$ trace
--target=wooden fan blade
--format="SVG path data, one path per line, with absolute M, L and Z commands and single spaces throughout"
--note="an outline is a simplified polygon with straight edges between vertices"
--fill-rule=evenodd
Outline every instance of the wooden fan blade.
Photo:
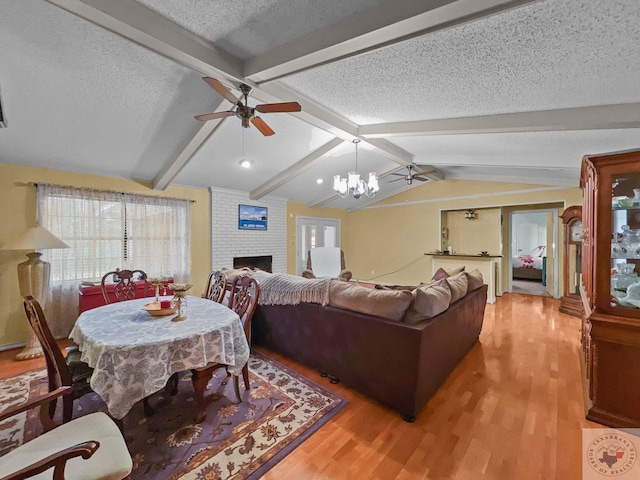
M 388 183 L 390 183 L 401 180 L 402 180 L 406 179 L 404 177 L 402 178 L 394 179 L 387 182 Z
M 218 80 L 214 78 L 208 77 L 203 77 L 203 80 L 208 84 L 220 95 L 227 100 L 233 104 L 238 104 L 238 99 Z
M 199 115 L 195 116 L 196 119 L 202 121 L 206 121 L 214 119 L 227 117 L 235 114 L 235 112 L 231 111 L 224 111 L 222 112 L 216 112 L 204 114 Z
M 262 113 L 290 112 L 297 112 L 301 111 L 301 105 L 297 102 L 285 102 L 281 103 L 261 104 L 255 107 L 255 110 Z
M 251 119 L 251 123 L 265 136 L 270 136 L 274 134 L 275 132 L 259 117 L 254 117 Z
M 429 181 L 429 179 L 427 178 L 423 178 L 416 175 L 416 176 L 413 177 L 413 179 L 418 180 L 424 182 Z

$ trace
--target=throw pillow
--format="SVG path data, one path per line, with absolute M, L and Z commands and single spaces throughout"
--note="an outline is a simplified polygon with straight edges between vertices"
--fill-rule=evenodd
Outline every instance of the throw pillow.
M 449 277 L 445 279 L 451 291 L 451 303 L 453 303 L 466 295 L 468 286 L 468 281 L 465 272 L 461 272 L 456 275 Z
M 460 266 L 462 267 L 457 267 L 449 269 L 446 269 L 446 273 L 450 276 L 454 276 L 463 271 L 465 271 L 465 266 Z
M 330 285 L 329 296 L 329 305 L 334 307 L 390 319 L 400 321 L 413 299 L 411 292 L 404 290 L 380 290 L 373 288 L 367 288 L 348 282 L 332 280 Z
M 460 266 L 462 267 L 457 267 L 449 269 L 445 269 L 441 267 L 435 272 L 432 278 L 432 281 L 441 279 L 446 278 L 450 276 L 453 276 L 465 270 L 465 266 Z
M 412 325 L 441 313 L 447 309 L 451 300 L 451 291 L 445 278 L 426 286 L 417 288 L 412 292 L 413 296 L 413 303 L 410 309 L 406 313 L 404 317 L 404 322 Z
M 432 281 L 433 281 L 439 280 L 444 279 L 451 275 L 449 275 L 446 270 L 441 267 L 433 274 Z
M 475 290 L 479 288 L 483 285 L 483 276 L 479 270 L 476 269 L 470 272 L 465 272 L 468 282 L 468 286 L 467 291 L 469 292 Z

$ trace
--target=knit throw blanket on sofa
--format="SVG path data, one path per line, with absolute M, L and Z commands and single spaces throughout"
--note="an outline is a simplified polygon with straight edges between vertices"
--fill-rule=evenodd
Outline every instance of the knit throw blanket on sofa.
M 257 271 L 251 276 L 257 280 L 260 286 L 260 293 L 259 304 L 264 305 L 295 305 L 302 302 L 315 303 L 326 305 L 329 299 L 329 288 L 332 278 L 327 278 L 309 279 L 293 275 L 285 274 L 272 274 L 261 271 Z

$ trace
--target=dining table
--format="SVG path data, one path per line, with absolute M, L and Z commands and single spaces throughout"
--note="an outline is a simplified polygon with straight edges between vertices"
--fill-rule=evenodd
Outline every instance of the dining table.
M 182 301 L 182 312 L 187 319 L 175 322 L 176 315 L 156 316 L 150 314 L 145 308 L 154 298 L 148 297 L 114 303 L 81 312 L 69 336 L 78 345 L 81 352 L 81 359 L 94 369 L 90 381 L 91 387 L 104 401 L 111 416 L 119 421 L 127 414 L 135 403 L 164 388 L 172 375 L 185 371 L 202 368 L 213 362 L 226 365 L 230 374 L 239 375 L 248 360 L 250 349 L 240 318 L 235 312 L 226 306 L 208 299 L 188 295 Z M 161 301 L 172 297 L 160 297 Z

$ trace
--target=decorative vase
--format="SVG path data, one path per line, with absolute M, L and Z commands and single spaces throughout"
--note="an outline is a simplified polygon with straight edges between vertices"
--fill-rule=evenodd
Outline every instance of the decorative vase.
M 174 292 L 174 296 L 172 302 L 177 310 L 177 315 L 171 319 L 174 321 L 179 321 L 186 320 L 187 316 L 183 312 L 183 302 L 185 301 L 186 293 L 193 285 L 188 283 L 182 284 L 183 283 L 178 284 L 174 283 L 169 285 L 169 288 Z

